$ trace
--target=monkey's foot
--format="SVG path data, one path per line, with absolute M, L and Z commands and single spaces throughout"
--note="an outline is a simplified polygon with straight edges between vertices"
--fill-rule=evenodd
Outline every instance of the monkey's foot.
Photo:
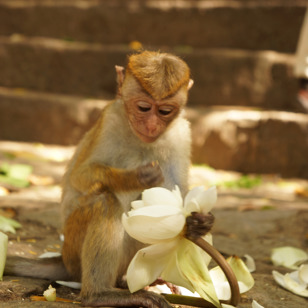
M 173 308 L 166 299 L 159 295 L 149 291 L 141 290 L 131 294 L 128 290 L 110 290 L 108 291 L 104 291 L 99 294 L 92 294 L 92 295 L 82 299 L 82 306 L 99 307 L 134 307 L 157 308 Z

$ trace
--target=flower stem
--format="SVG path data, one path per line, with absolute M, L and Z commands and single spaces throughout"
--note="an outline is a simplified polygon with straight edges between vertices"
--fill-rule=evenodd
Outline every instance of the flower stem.
M 203 239 L 200 237 L 194 238 L 186 237 L 190 240 L 197 245 L 212 257 L 215 262 L 220 266 L 224 273 L 229 283 L 231 290 L 231 296 L 230 300 L 221 302 L 232 305 L 236 307 L 238 304 L 240 300 L 240 296 L 239 287 L 236 276 L 230 266 L 226 261 L 224 257 L 211 245 Z

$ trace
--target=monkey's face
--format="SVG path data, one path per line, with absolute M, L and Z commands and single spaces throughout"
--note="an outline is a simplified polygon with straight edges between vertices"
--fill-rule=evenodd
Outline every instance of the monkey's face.
M 164 132 L 172 121 L 172 120 L 176 118 L 179 112 L 180 108 L 176 102 L 172 101 L 166 101 L 158 102 L 148 97 L 144 96 L 139 98 L 135 100 L 129 101 L 125 103 L 126 108 L 129 122 L 134 133 L 140 140 L 146 143 L 151 143 L 158 139 Z
M 122 96 L 130 125 L 135 135 L 142 141 L 146 143 L 151 143 L 155 141 L 165 132 L 169 125 L 179 114 L 186 102 L 187 98 L 187 86 L 184 86 L 173 94 L 161 99 L 155 99 L 143 89 L 134 77 L 130 76 L 126 76 L 125 80 L 122 87 Z

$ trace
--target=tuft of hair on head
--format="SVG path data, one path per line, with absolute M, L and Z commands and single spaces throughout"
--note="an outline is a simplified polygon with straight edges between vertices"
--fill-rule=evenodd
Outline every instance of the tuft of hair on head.
M 129 55 L 127 69 L 138 81 L 146 92 L 147 92 L 155 99 L 159 100 L 167 97 L 175 93 L 183 86 L 188 84 L 190 79 L 190 71 L 188 65 L 183 60 L 176 56 L 171 54 L 151 51 L 144 51 L 130 56 Z

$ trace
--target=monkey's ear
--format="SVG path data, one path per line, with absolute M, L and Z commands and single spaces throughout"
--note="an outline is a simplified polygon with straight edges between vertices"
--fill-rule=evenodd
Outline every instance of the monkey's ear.
M 187 90 L 190 90 L 194 83 L 194 82 L 191 78 L 188 83 Z
M 116 64 L 115 68 L 117 75 L 117 79 L 118 87 L 120 88 L 122 86 L 124 79 L 124 67 L 120 66 L 117 66 Z

